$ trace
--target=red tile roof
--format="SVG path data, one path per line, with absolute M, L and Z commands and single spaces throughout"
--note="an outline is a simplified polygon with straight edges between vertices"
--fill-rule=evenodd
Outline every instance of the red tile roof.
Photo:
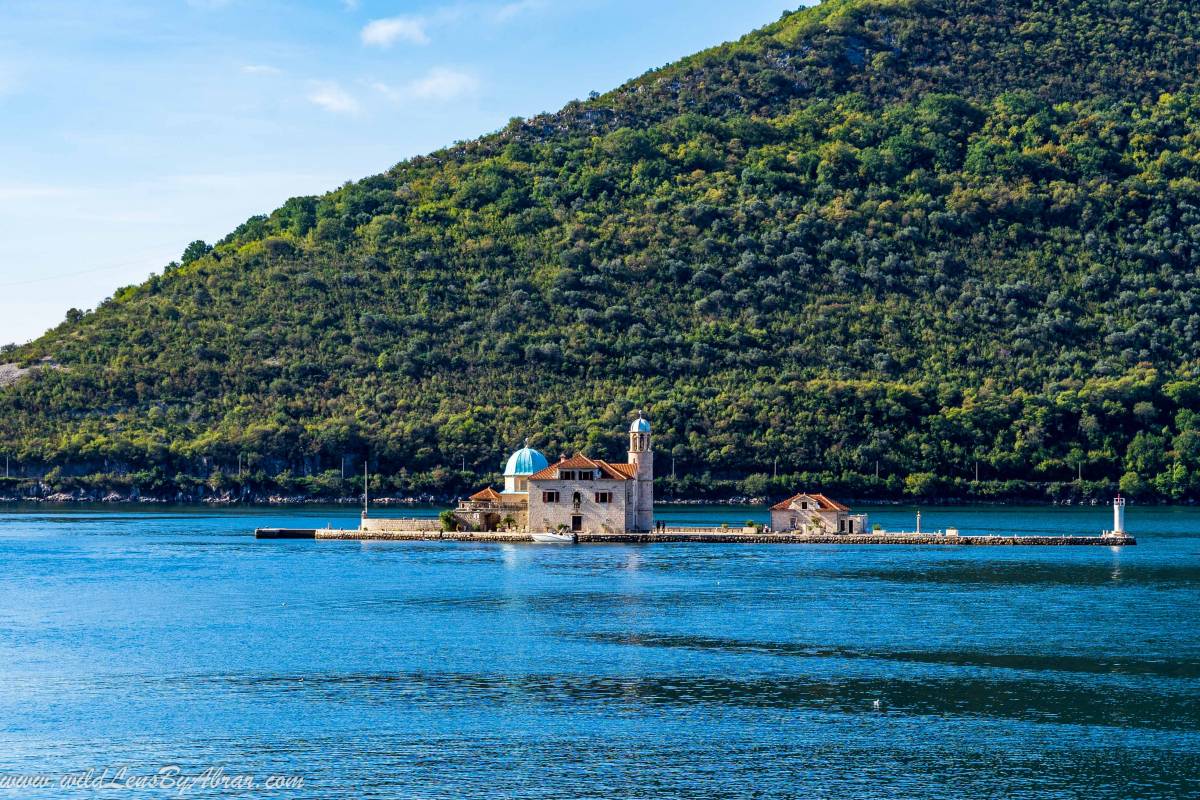
M 620 463 L 614 464 L 607 462 L 603 463 L 621 473 L 631 479 L 636 477 L 637 473 L 637 464 L 627 463 Z
M 487 487 L 469 498 L 470 501 L 479 502 L 498 502 L 502 499 L 500 494 L 496 492 L 493 488 Z
M 804 498 L 817 502 L 817 510 L 824 511 L 833 511 L 848 512 L 851 508 L 832 500 L 821 494 L 814 494 L 802 492 L 771 507 L 771 511 L 782 511 L 791 510 L 791 504 Z
M 593 460 L 581 454 L 577 454 L 571 458 L 565 458 L 541 471 L 530 476 L 530 481 L 557 480 L 560 469 L 591 470 L 599 470 L 602 474 L 604 479 L 613 480 L 630 480 L 633 476 L 629 468 L 637 469 L 635 465 L 621 464 L 613 464 L 600 460 Z

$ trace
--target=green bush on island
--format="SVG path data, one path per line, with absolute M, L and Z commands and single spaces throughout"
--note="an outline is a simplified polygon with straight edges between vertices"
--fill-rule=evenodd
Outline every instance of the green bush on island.
M 65 321 L 31 344 L 3 348 L 3 361 L 34 367 L 34 373 L 0 390 L 0 455 L 10 455 L 25 490 L 124 489 L 148 494 L 277 492 L 325 497 L 362 493 L 345 468 L 369 458 L 381 493 L 454 495 L 496 479 L 501 459 L 527 435 L 541 450 L 620 458 L 628 415 L 639 406 L 653 415 L 661 497 L 779 497 L 806 485 L 844 496 L 1069 499 L 1121 491 L 1140 499 L 1200 500 L 1200 96 L 1195 2 L 963 0 L 829 0 L 745 37 L 653 71 L 612 92 L 407 162 L 322 196 L 292 198 L 271 214 L 251 218 L 215 245 L 193 241 L 178 264 Z

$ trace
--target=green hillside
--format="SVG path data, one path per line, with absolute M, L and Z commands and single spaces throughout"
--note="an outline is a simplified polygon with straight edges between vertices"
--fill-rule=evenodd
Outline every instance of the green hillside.
M 829 0 L 733 42 L 646 74 L 614 91 L 393 168 L 320 197 L 292 198 L 269 216 L 252 218 L 212 248 L 194 245 L 177 264 L 0 358 L 35 369 L 0 392 L 0 450 L 57 489 L 134 486 L 153 494 L 198 487 L 341 493 L 367 451 L 388 492 L 455 491 L 486 479 L 524 436 L 551 455 L 578 449 L 615 457 L 629 413 L 643 407 L 654 419 L 660 471 L 677 469 L 659 491 L 780 494 L 802 483 L 852 495 L 1102 496 L 1117 488 L 1148 499 L 1200 497 L 1200 1 L 1108 0 Z

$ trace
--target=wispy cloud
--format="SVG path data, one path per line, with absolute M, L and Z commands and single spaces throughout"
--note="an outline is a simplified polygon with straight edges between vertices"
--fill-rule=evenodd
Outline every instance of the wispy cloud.
M 359 0 L 342 0 L 343 8 L 347 11 L 354 11 L 358 9 L 360 4 Z
M 283 74 L 283 70 L 270 65 L 258 64 L 246 64 L 241 67 L 241 71 L 246 74 L 255 75 L 264 75 L 275 76 Z
M 475 91 L 479 86 L 479 80 L 473 75 L 464 71 L 443 67 L 437 67 L 432 69 L 425 75 L 409 83 L 407 88 L 412 96 L 421 99 L 444 101 L 457 98 Z
M 480 80 L 474 75 L 465 71 L 448 67 L 435 67 L 422 76 L 399 85 L 394 85 L 378 82 L 371 84 L 375 89 L 392 101 L 401 103 L 416 100 L 431 102 L 446 102 L 472 94 L 480 88 Z
M 499 22 L 505 22 L 526 12 L 540 9 L 546 6 L 546 0 L 514 0 L 516 1 L 507 3 L 495 9 L 492 13 L 493 18 Z
M 364 45 L 379 47 L 389 47 L 399 41 L 420 45 L 428 44 L 430 40 L 427 31 L 430 20 L 424 17 L 410 16 L 400 16 L 370 21 L 361 31 L 361 39 Z
M 335 81 L 312 81 L 310 85 L 308 100 L 315 105 L 331 113 L 350 114 L 356 113 L 361 109 L 358 101 Z
M 79 194 L 79 190 L 74 187 L 46 184 L 33 184 L 20 183 L 16 184 L 0 184 L 0 203 L 7 201 L 25 201 L 47 199 L 59 199 Z
M 372 20 L 363 27 L 360 35 L 364 45 L 385 48 L 401 42 L 419 45 L 429 44 L 431 40 L 431 30 L 464 20 L 481 20 L 495 24 L 503 24 L 524 13 L 546 7 L 548 0 L 511 0 L 505 3 L 463 3 L 447 6 L 425 15 L 403 15 Z

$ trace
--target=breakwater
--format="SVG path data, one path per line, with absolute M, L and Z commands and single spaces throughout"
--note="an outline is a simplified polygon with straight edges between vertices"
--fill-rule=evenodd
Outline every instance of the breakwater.
M 581 544 L 622 543 L 627 544 L 682 543 L 716 544 L 884 545 L 997 546 L 1133 546 L 1138 542 L 1131 536 L 948 535 L 904 533 L 900 534 L 879 533 L 846 535 L 814 535 L 751 533 L 724 530 L 675 532 L 669 529 L 664 532 L 601 534 L 579 533 L 575 540 Z M 359 530 L 262 528 L 255 531 L 256 538 L 267 540 L 382 541 L 431 541 L 497 543 L 533 543 L 532 537 L 528 533 L 509 532 L 363 531 Z

